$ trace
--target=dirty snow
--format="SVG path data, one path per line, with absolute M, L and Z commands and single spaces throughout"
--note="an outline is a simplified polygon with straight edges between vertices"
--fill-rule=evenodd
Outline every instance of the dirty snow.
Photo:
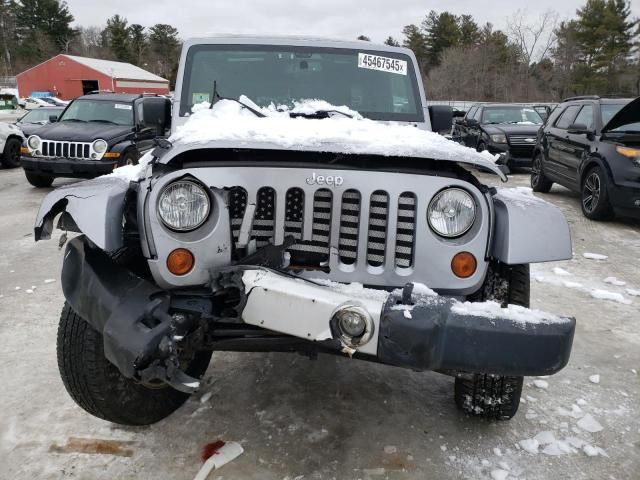
M 596 374 L 589 376 L 589 380 L 591 383 L 598 384 L 600 383 L 600 375 Z
M 599 289 L 595 289 L 590 292 L 591 297 L 598 299 L 604 300 L 608 300 L 628 305 L 632 303 L 632 301 L 627 299 L 621 294 L 616 292 L 612 292 L 605 290 Z
M 220 100 L 210 110 L 207 105 L 194 107 L 194 112 L 188 119 L 168 140 L 174 144 L 199 144 L 211 142 L 228 142 L 243 148 L 265 144 L 280 148 L 346 153 L 442 159 L 489 166 L 495 162 L 495 157 L 487 152 L 480 153 L 451 141 L 438 134 L 418 129 L 412 126 L 397 124 L 386 124 L 362 118 L 349 118 L 338 115 L 328 119 L 312 120 L 301 118 L 291 118 L 287 111 L 277 111 L 276 107 L 259 109 L 267 117 L 259 118 L 236 102 L 228 100 Z M 338 107 L 316 100 L 304 100 L 295 105 L 294 110 L 298 112 L 310 112 L 319 106 L 324 110 L 341 110 L 345 107 Z M 248 103 L 247 97 L 241 97 L 242 102 Z
M 492 480 L 506 480 L 509 475 L 509 471 L 500 469 L 496 469 L 491 471 L 491 474 Z
M 583 430 L 591 433 L 595 433 L 603 430 L 604 427 L 590 414 L 586 414 L 577 422 L 577 426 Z
M 532 324 L 543 324 L 564 323 L 569 321 L 569 319 L 538 310 L 510 304 L 504 309 L 500 303 L 492 301 L 480 302 L 461 302 L 457 301 L 452 308 L 452 312 L 462 315 L 471 315 L 490 319 L 501 318 L 505 318 L 521 325 Z
M 598 260 L 605 260 L 609 257 L 606 255 L 595 253 L 585 252 L 584 254 L 583 252 L 583 257 L 587 259 Z
M 628 288 L 625 290 L 628 295 L 633 296 L 640 296 L 640 290 L 630 289 L 632 288 Z
M 553 269 L 553 273 L 559 276 L 571 276 L 572 274 L 566 270 L 565 270 L 562 268 L 558 267 L 554 267 Z
M 533 384 L 536 388 L 543 389 L 548 389 L 549 385 L 549 384 L 547 381 L 538 379 L 534 379 L 536 380 L 533 380 Z
M 603 280 L 605 284 L 606 283 L 616 286 L 622 286 L 626 285 L 626 282 L 624 281 L 619 280 L 615 277 L 611 276 L 609 277 L 607 277 Z
M 345 284 L 331 281 L 331 280 L 315 278 L 317 279 L 310 279 L 311 282 L 320 285 L 328 287 L 337 292 L 356 298 L 364 298 L 384 302 L 386 301 L 389 295 L 388 291 L 366 288 L 361 283 L 355 282 L 349 284 Z

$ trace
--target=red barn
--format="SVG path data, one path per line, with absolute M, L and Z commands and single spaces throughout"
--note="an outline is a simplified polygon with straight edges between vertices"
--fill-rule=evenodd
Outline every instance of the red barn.
M 127 63 L 60 54 L 21 73 L 16 76 L 18 89 L 21 97 L 28 97 L 33 92 L 49 92 L 66 101 L 96 90 L 106 90 L 119 93 L 152 93 L 165 95 L 169 93 L 169 84 L 167 80 L 131 64 Z

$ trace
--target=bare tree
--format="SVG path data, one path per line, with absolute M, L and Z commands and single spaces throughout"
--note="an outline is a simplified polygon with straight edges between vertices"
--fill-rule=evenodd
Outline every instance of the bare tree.
M 510 39 L 518 48 L 524 64 L 529 66 L 533 63 L 537 63 L 546 58 L 554 41 L 554 32 L 558 19 L 558 14 L 554 11 L 549 9 L 542 13 L 535 22 L 528 21 L 528 17 L 527 10 L 519 10 L 514 13 L 512 17 L 508 18 L 508 32 Z

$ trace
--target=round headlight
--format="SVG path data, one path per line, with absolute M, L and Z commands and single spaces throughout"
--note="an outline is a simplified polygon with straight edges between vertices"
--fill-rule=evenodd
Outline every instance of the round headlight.
M 106 141 L 101 139 L 99 139 L 93 142 L 93 149 L 96 153 L 101 154 L 105 153 L 108 147 L 108 145 Z
M 457 188 L 448 188 L 438 193 L 431 201 L 428 208 L 427 216 L 428 222 L 432 230 L 437 234 L 444 237 L 451 238 L 460 236 L 467 232 L 472 226 L 475 220 L 476 208 L 475 202 L 470 194 L 464 190 Z
M 209 197 L 203 187 L 196 183 L 191 181 L 177 181 L 167 186 L 160 195 L 158 207 L 159 211 L 159 215 L 164 224 L 171 229 L 179 231 L 187 231 L 195 229 L 204 223 L 209 215 L 210 207 L 210 202 Z
M 32 150 L 36 150 L 40 148 L 41 144 L 41 140 L 38 136 L 34 135 L 33 135 L 28 138 L 27 143 L 28 147 Z

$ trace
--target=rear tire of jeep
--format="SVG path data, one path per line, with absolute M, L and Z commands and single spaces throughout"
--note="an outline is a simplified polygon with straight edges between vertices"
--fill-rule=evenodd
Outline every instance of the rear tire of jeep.
M 159 421 L 176 411 L 190 396 L 164 385 L 158 387 L 149 388 L 124 377 L 117 368 L 105 358 L 103 344 L 103 337 L 65 303 L 60 320 L 57 337 L 57 357 L 60 374 L 67 392 L 78 405 L 92 415 L 114 423 L 133 426 L 148 425 Z M 200 379 L 207 369 L 211 356 L 211 352 L 198 352 L 186 372 L 192 376 Z
M 50 176 L 41 175 L 27 172 L 25 172 L 26 179 L 31 185 L 37 188 L 47 188 L 51 186 L 53 182 L 54 178 Z
M 479 373 L 473 373 L 455 377 L 454 398 L 459 409 L 472 416 L 481 417 L 492 420 L 510 420 L 516 413 L 519 406 L 523 383 L 523 376 L 504 376 Z M 481 290 L 471 297 L 470 301 L 498 301 L 504 308 L 509 304 L 530 307 L 530 270 L 528 264 L 516 265 L 507 265 L 499 263 L 491 263 L 485 281 Z
M 19 139 L 15 138 L 9 138 L 5 144 L 4 150 L 0 159 L 2 164 L 6 168 L 14 168 L 19 166 L 20 158 L 20 151 L 22 143 Z

